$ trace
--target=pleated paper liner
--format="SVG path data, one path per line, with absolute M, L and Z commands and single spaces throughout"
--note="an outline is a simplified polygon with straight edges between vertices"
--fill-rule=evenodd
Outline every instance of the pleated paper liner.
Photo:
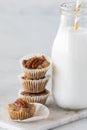
M 48 118 L 50 112 L 48 108 L 45 106 L 39 103 L 31 103 L 34 104 L 36 108 L 35 111 L 34 115 L 32 116 L 28 114 L 24 113 L 26 114 L 22 114 L 20 111 L 20 114 L 15 112 L 16 113 L 9 111 L 10 116 L 9 114 L 8 116 L 8 112 L 6 108 L 5 110 L 5 108 L 1 110 L 1 114 L 2 112 L 4 114 L 5 112 L 6 117 L 11 118 L 12 121 L 21 122 L 26 123 L 40 120 Z M 25 116 L 26 119 L 24 119 Z M 9 116 L 11 117 L 8 117 Z
M 50 93 L 46 88 L 46 94 L 43 94 L 43 92 L 39 94 L 41 95 L 35 94 L 31 94 L 28 96 L 22 94 L 23 91 L 21 89 L 18 94 L 19 96 L 19 98 L 21 98 L 28 103 L 31 103 L 29 102 L 34 103 L 38 103 L 45 104 L 48 97 Z
M 38 93 L 43 92 L 45 88 L 50 77 L 49 75 L 48 75 L 41 79 L 35 80 L 27 79 L 21 78 L 25 75 L 23 74 L 25 73 L 21 74 L 18 76 L 20 80 L 22 86 L 22 90 L 25 91 L 27 91 L 31 93 Z

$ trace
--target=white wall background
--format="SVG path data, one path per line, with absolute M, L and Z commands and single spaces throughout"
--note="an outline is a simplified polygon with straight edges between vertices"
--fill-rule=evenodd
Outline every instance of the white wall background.
M 44 53 L 48 55 L 50 55 L 53 42 L 58 28 L 59 14 L 59 8 L 60 0 L 0 0 L 0 101 L 5 103 L 5 102 L 9 101 L 9 98 L 12 97 L 11 99 L 15 98 L 17 96 L 17 92 L 21 87 L 18 79 L 17 76 L 21 71 L 19 63 L 19 58 L 24 55 L 30 53 Z M 65 2 L 65 0 L 64 1 L 62 0 L 61 2 Z

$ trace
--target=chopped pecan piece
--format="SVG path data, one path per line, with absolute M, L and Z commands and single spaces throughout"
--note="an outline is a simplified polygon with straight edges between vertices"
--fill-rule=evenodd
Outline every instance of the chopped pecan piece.
M 27 108 L 28 106 L 28 104 L 26 102 L 19 98 L 20 99 L 17 99 L 14 103 L 14 105 L 18 107 Z

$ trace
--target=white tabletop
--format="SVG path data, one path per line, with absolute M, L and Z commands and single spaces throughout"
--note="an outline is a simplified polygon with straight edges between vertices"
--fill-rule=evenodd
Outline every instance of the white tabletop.
M 0 52 L 0 104 L 6 104 L 10 101 L 14 101 L 17 96 L 17 92 L 21 87 L 18 79 L 17 76 L 21 71 L 19 63 L 19 58 L 24 55 L 26 54 L 33 53 L 44 53 L 48 55 L 51 55 L 51 51 L 52 45 L 58 29 L 59 17 L 58 4 L 59 0 L 32 0 L 30 3 L 29 0 L 1 0 L 0 3 Z M 87 119 L 86 119 L 58 128 L 54 129 L 57 130 L 78 130 L 76 129 L 82 130 L 86 130 L 87 128 Z

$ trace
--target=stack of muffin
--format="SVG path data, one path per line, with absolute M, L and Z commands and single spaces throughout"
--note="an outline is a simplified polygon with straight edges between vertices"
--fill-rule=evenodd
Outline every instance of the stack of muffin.
M 35 102 L 45 104 L 46 101 L 49 95 L 49 91 L 46 88 L 46 86 L 50 76 L 45 74 L 47 73 L 45 72 L 47 72 L 49 68 L 51 63 L 50 62 L 48 58 L 45 57 L 47 56 L 41 55 L 34 55 L 30 56 L 25 56 L 20 60 L 21 68 L 23 69 L 24 73 L 19 76 L 19 78 L 21 82 L 22 88 L 19 92 L 19 98 L 21 98 L 28 103 L 31 102 Z

